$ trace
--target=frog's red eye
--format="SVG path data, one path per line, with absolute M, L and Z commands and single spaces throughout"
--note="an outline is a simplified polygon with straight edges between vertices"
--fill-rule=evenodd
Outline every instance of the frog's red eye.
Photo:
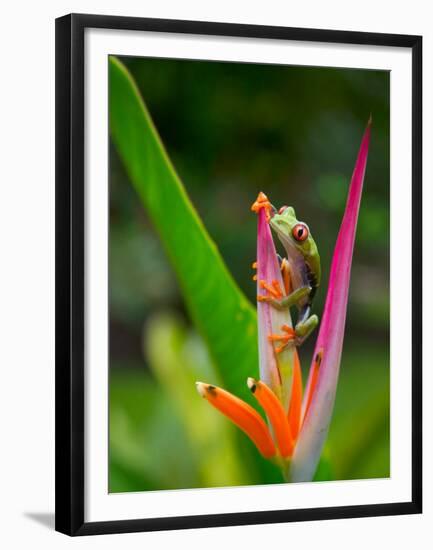
M 287 206 L 283 206 L 278 210 L 278 214 L 282 215 L 281 214 L 287 209 Z
M 303 223 L 299 223 L 294 226 L 292 230 L 292 234 L 295 240 L 302 242 L 306 240 L 309 234 L 309 230 L 307 226 Z

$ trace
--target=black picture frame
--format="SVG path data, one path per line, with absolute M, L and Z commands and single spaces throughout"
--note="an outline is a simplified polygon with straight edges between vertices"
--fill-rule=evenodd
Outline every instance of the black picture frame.
M 56 530 L 71 536 L 254 524 L 422 513 L 422 371 L 421 367 L 422 331 L 422 37 L 405 35 L 281 27 L 81 14 L 70 14 L 56 20 L 56 309 L 56 484 L 55 490 Z M 409 502 L 272 511 L 125 520 L 85 523 L 84 403 L 84 290 L 84 241 L 85 237 L 84 214 L 85 200 L 84 183 L 84 32 L 86 28 L 114 29 L 287 40 L 410 48 L 412 52 L 412 348 L 412 498 Z

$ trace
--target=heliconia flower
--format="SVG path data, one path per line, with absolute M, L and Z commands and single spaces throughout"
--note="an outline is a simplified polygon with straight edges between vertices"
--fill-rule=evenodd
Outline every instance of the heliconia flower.
M 296 350 L 294 346 L 289 344 L 294 340 L 294 332 L 289 308 L 282 311 L 273 307 L 266 300 L 268 296 L 278 299 L 289 293 L 291 289 L 291 281 L 285 277 L 279 263 L 269 224 L 271 206 L 264 193 L 260 193 L 252 208 L 258 215 L 257 260 L 255 264 L 257 285 L 257 303 L 259 359 L 260 375 L 261 380 L 271 387 L 286 409 L 290 400 Z
M 304 410 L 304 420 L 302 429 L 293 458 L 290 476 L 293 481 L 309 481 L 314 475 L 328 431 L 334 404 L 343 344 L 353 250 L 369 147 L 371 123 L 371 116 L 362 140 L 352 177 L 343 219 L 340 228 L 333 256 L 326 300 L 315 348 L 314 357 L 323 352 L 319 370 L 313 360 L 307 384 L 307 395 L 311 385 L 316 386 L 309 410 Z
M 272 460 L 281 467 L 284 476 L 287 481 L 310 481 L 315 474 L 332 416 L 342 352 L 351 267 L 356 229 L 368 152 L 371 119 L 364 134 L 352 177 L 345 212 L 334 251 L 325 306 L 306 387 L 304 393 L 299 359 L 295 343 L 295 335 L 289 309 L 281 310 L 276 308 L 269 302 L 269 298 L 279 299 L 292 292 L 289 270 L 284 269 L 284 259 L 280 266 L 268 222 L 273 213 L 271 205 L 264 193 L 260 193 L 252 208 L 258 215 L 257 268 L 259 358 L 260 380 L 248 378 L 247 385 L 267 416 L 268 425 L 259 413 L 248 404 L 225 390 L 202 382 L 196 382 L 199 393 L 247 434 L 264 457 Z

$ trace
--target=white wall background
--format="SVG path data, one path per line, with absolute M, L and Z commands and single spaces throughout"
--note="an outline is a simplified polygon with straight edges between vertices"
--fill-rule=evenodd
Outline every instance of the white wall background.
M 422 516 L 359 519 L 293 524 L 242 527 L 70 539 L 53 531 L 54 483 L 54 228 L 54 18 L 72 11 L 140 16 L 416 34 L 424 35 L 424 129 L 425 279 L 429 285 L 433 268 L 431 246 L 433 218 L 428 209 L 433 204 L 431 152 L 433 148 L 433 29 L 428 0 L 393 2 L 370 0 L 355 3 L 339 0 L 299 2 L 221 0 L 210 3 L 196 0 L 141 2 L 132 0 L 78 1 L 57 0 L 46 2 L 9 2 L 2 7 L 1 43 L 0 130 L 1 147 L 0 180 L 0 369 L 0 546 L 9 549 L 31 546 L 47 549 L 80 548 L 164 548 L 174 545 L 178 548 L 234 548 L 237 543 L 252 549 L 272 545 L 287 549 L 302 548 L 364 549 L 369 548 L 429 548 L 433 540 L 433 478 L 431 465 L 433 461 L 433 402 L 428 395 L 433 381 L 431 353 L 426 353 L 424 383 L 425 511 Z M 429 346 L 432 326 L 428 314 L 432 301 L 432 290 L 425 284 L 425 341 Z

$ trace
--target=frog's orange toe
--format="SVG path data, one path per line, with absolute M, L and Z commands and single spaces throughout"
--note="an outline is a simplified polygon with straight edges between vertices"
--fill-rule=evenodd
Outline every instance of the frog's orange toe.
M 252 204 L 251 209 L 254 212 L 258 214 L 261 209 L 264 208 L 266 212 L 266 216 L 268 222 L 270 218 L 270 213 L 272 209 L 272 206 L 267 197 L 263 192 L 259 192 L 256 201 Z
M 265 280 L 260 280 L 258 286 L 266 291 L 266 295 L 260 295 L 263 299 L 258 301 L 268 301 L 272 299 L 280 299 L 284 296 L 280 285 L 278 281 L 274 279 L 269 285 Z

